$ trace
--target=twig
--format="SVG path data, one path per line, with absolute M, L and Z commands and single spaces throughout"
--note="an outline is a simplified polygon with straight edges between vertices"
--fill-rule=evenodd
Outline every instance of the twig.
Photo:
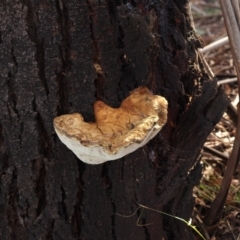
M 220 47 L 221 46 L 226 44 L 230 42 L 229 41 L 228 36 L 225 37 L 215 41 L 212 43 L 206 46 L 202 49 L 199 50 L 203 53 L 203 54 L 209 51 L 211 51 L 215 49 Z
M 206 16 L 206 13 L 202 10 L 196 6 L 192 5 L 191 8 L 191 9 L 200 14 L 204 16 Z
M 218 83 L 218 85 L 229 83 L 235 82 L 239 79 L 236 77 L 234 78 L 230 78 L 222 80 L 220 80 L 216 83 Z
M 203 231 L 204 233 L 204 234 L 206 238 L 206 239 L 210 239 L 209 233 L 208 232 L 204 224 L 198 214 L 198 212 L 195 217 L 198 222 L 198 228 L 200 228 L 202 233 Z
M 199 20 L 208 18 L 212 18 L 210 19 L 215 18 L 222 17 L 222 14 L 220 13 L 218 14 L 214 14 L 202 16 L 198 16 L 194 17 L 195 22 L 197 20 Z
M 208 64 L 202 53 L 202 52 L 199 51 L 199 57 L 200 57 L 203 64 L 208 74 L 211 78 L 212 80 L 214 78 L 214 74 Z
M 213 153 L 218 156 L 224 159 L 228 159 L 230 157 L 228 155 L 221 152 L 213 148 L 206 146 L 204 146 L 204 149 L 209 151 L 209 152 Z
M 228 107 L 226 112 L 229 117 L 232 121 L 235 127 L 237 126 L 237 124 L 238 116 L 236 107 L 232 104 L 234 103 L 230 103 Z
M 217 4 L 213 4 L 204 2 L 199 2 L 198 6 L 199 5 L 205 7 L 209 7 L 213 8 L 220 9 L 220 8 L 219 4 L 215 5 Z

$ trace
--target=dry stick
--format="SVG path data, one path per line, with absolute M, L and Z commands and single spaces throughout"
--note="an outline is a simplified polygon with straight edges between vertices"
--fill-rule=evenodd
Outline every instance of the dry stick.
M 201 231 L 202 232 L 203 232 L 206 239 L 210 239 L 210 237 L 205 225 L 204 224 L 198 214 L 197 213 L 195 217 L 198 222 L 198 227 Z
M 218 85 L 229 83 L 235 82 L 239 79 L 236 77 L 232 78 L 228 78 L 223 80 L 220 80 L 216 83 L 218 83 Z
M 195 6 L 191 4 L 191 9 L 200 14 L 204 16 L 206 16 L 206 15 L 205 11 L 202 10 L 196 6 Z
M 208 151 L 215 154 L 216 155 L 224 159 L 228 159 L 230 157 L 228 155 L 217 150 L 213 148 L 206 146 L 203 147 L 203 148 Z
M 226 171 L 219 191 L 215 199 L 211 205 L 211 207 L 208 213 L 205 217 L 204 222 L 205 224 L 210 225 L 218 221 L 220 217 L 226 200 L 232 177 L 239 162 L 239 153 L 240 147 L 239 149 L 240 137 L 240 108 L 238 108 L 238 114 L 237 127 L 235 139 L 232 151 L 229 159 L 227 165 Z M 239 47 L 240 39 L 240 34 L 238 24 L 233 7 L 230 0 L 219 0 L 221 5 L 222 10 L 228 34 L 234 61 L 235 66 L 238 78 L 239 80 L 240 74 L 240 45 Z M 238 88 L 240 94 L 240 82 L 238 79 Z
M 213 14 L 209 15 L 199 16 L 194 17 L 195 22 L 196 20 L 200 20 L 208 18 L 215 18 L 222 17 L 222 14 L 220 13 L 218 14 Z
M 210 44 L 206 46 L 202 49 L 199 50 L 203 53 L 205 53 L 211 51 L 219 47 L 228 43 L 229 43 L 229 41 L 228 36 L 222 38 L 218 40 L 217 40 Z
M 235 15 L 238 25 L 238 29 L 240 26 L 240 22 L 239 7 L 239 2 L 235 0 L 231 0 L 232 5 L 234 10 Z
M 211 78 L 212 79 L 215 77 L 214 74 L 208 64 L 202 53 L 202 52 L 199 51 L 199 56 L 204 66 L 204 67 L 208 74 Z
M 212 7 L 210 8 L 220 9 L 220 7 L 217 3 L 217 5 L 213 3 L 211 3 L 213 4 L 209 3 L 203 1 L 201 1 L 197 4 L 203 7 L 210 7 L 208 8 Z
M 231 102 L 228 107 L 226 113 L 227 113 L 229 117 L 232 121 L 235 127 L 237 126 L 237 120 L 238 118 L 237 113 L 237 109 L 232 102 Z

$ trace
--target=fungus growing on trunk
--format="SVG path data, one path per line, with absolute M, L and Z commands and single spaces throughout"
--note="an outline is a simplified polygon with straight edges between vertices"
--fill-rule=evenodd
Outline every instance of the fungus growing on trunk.
M 112 160 L 118 159 L 130 153 L 143 146 L 158 133 L 167 121 L 167 110 L 168 104 L 165 98 L 157 95 L 153 95 L 146 87 L 139 87 L 131 92 L 130 96 L 124 100 L 119 108 L 112 108 L 101 101 L 96 101 L 94 105 L 94 110 L 96 122 L 85 122 L 81 114 L 77 113 L 70 114 L 59 116 L 54 119 L 54 127 L 57 134 L 61 141 L 82 161 L 89 164 L 100 164 Z

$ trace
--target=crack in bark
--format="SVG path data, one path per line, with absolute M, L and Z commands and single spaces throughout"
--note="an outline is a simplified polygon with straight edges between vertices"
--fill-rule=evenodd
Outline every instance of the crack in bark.
M 35 176 L 36 176 L 35 185 L 35 192 L 38 199 L 38 201 L 36 211 L 36 220 L 42 213 L 42 212 L 46 205 L 46 201 L 45 184 L 45 173 L 46 175 L 45 169 L 45 165 L 43 159 L 39 158 L 34 161 L 32 161 L 32 171 Z
M 70 52 L 71 46 L 70 33 L 70 29 L 68 15 L 68 10 L 64 3 L 60 0 L 56 0 L 56 8 L 58 15 L 58 22 L 61 34 L 62 34 L 62 41 L 60 46 L 59 47 L 59 51 L 61 56 L 62 64 L 61 69 L 57 75 L 56 81 L 58 82 L 59 96 L 61 100 L 62 101 L 59 101 L 61 112 L 66 112 L 67 107 L 68 109 L 69 102 L 67 101 L 69 93 L 68 89 L 66 89 L 67 84 L 65 84 L 65 81 L 67 81 L 66 77 L 68 73 L 71 69 Z
M 44 56 L 45 52 L 44 45 L 44 39 L 40 39 L 37 29 L 38 29 L 38 19 L 35 12 L 36 10 L 30 0 L 26 0 L 25 3 L 27 7 L 27 16 L 26 21 L 28 28 L 27 32 L 28 32 L 29 37 L 34 44 L 36 48 L 35 59 L 37 63 L 38 71 L 38 75 L 47 96 L 49 95 L 49 91 L 47 81 L 45 74 L 45 67 Z
M 93 64 L 96 65 L 100 66 L 101 70 L 102 69 L 101 64 L 101 61 L 99 51 L 98 42 L 96 39 L 94 31 L 94 18 L 97 13 L 95 12 L 94 11 L 92 6 L 89 0 L 86 0 L 87 5 L 89 10 L 90 26 L 91 33 L 91 37 L 94 47 L 94 51 Z M 104 71 L 102 70 L 101 73 L 97 71 L 96 70 L 97 77 L 94 81 L 96 89 L 95 95 L 98 101 L 99 100 L 104 100 L 103 91 L 104 74 Z M 100 6 L 100 1 L 99 4 Z M 95 27 L 97 27 L 96 25 Z

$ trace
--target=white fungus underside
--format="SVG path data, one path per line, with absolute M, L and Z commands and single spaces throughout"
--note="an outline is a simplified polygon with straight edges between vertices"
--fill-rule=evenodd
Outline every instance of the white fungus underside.
M 146 135 L 145 139 L 140 143 L 133 142 L 130 145 L 118 150 L 116 154 L 109 153 L 104 147 L 98 146 L 83 146 L 75 137 L 69 138 L 56 129 L 55 130 L 58 136 L 63 143 L 82 161 L 88 164 L 100 164 L 111 160 L 115 160 L 121 158 L 126 155 L 145 145 L 148 142 L 160 131 L 162 127 L 161 127 L 157 124 L 155 124 L 152 128 Z

